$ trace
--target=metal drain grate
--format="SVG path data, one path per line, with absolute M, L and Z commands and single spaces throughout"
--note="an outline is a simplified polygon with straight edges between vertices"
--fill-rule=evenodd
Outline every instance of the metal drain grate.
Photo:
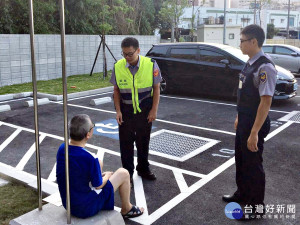
M 286 121 L 284 122 L 290 121 L 297 122 L 295 123 L 300 123 L 300 111 L 292 111 L 292 112 L 283 117 L 277 120 L 282 121 Z
M 161 130 L 151 134 L 149 149 L 151 154 L 157 155 L 168 158 L 180 161 L 184 161 L 206 150 L 220 141 L 210 139 L 187 134 L 166 130 Z

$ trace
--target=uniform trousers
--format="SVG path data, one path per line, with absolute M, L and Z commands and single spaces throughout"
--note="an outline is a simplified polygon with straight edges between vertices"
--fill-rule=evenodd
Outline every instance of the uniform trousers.
M 264 205 L 265 185 L 265 173 L 263 167 L 263 158 L 262 156 L 264 148 L 264 139 L 270 131 L 270 120 L 268 116 L 266 120 L 263 125 L 258 134 L 258 142 L 257 144 L 258 148 L 258 152 L 251 152 L 247 147 L 247 141 L 248 139 L 255 120 L 255 116 L 251 116 L 243 113 L 238 113 L 238 124 L 236 133 L 235 146 L 235 153 L 236 175 L 237 190 L 235 193 L 236 196 L 246 203 L 251 205 L 262 204 Z
M 123 168 L 127 169 L 131 177 L 133 176 L 134 168 L 134 142 L 136 143 L 137 153 L 137 161 L 138 163 L 136 169 L 141 172 L 146 172 L 150 171 L 149 168 L 148 156 L 149 150 L 150 132 L 151 134 L 152 123 L 148 123 L 147 119 L 150 109 L 145 109 L 140 113 L 135 114 L 122 112 L 123 122 L 119 127 L 119 137 L 120 143 L 121 159 Z

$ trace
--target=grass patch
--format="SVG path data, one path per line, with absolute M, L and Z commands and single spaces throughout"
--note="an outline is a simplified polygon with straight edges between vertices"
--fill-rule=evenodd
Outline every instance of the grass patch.
M 14 183 L 10 183 L 0 187 L 0 224 L 3 225 L 8 225 L 10 220 L 11 220 L 20 216 L 36 208 L 38 208 L 38 196 L 36 191 L 30 188 L 20 184 Z
M 106 87 L 113 85 L 109 82 L 111 75 L 111 70 L 105 79 L 103 79 L 103 73 L 96 73 L 91 76 L 89 74 L 79 75 L 75 75 L 67 77 L 67 92 L 72 93 L 90 90 Z M 37 86 L 38 92 L 59 95 L 63 95 L 62 78 L 55 79 L 46 81 L 37 81 Z M 33 90 L 31 81 L 30 83 L 17 84 L 13 85 L 6 86 L 0 87 L 0 95 L 5 94 L 15 93 L 28 92 L 32 92 Z M 77 88 L 71 88 L 71 86 L 75 86 Z

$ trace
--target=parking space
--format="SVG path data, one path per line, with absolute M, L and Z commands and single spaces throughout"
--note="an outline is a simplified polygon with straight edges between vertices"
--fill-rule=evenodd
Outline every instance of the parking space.
M 233 128 L 233 124 L 236 114 L 236 107 L 235 102 L 177 96 L 161 96 L 157 120 L 153 124 L 149 158 L 152 170 L 156 173 L 158 179 L 154 181 L 143 180 L 135 174 L 134 179 L 135 184 L 131 198 L 132 202 L 145 207 L 145 215 L 127 222 L 129 224 L 234 224 L 239 222 L 228 219 L 223 212 L 226 204 L 221 201 L 222 194 L 232 194 L 235 190 L 234 146 L 235 132 Z M 264 156 L 267 181 L 266 194 L 266 204 L 297 204 L 300 208 L 300 198 L 296 190 L 300 190 L 299 167 L 300 169 L 299 139 L 296 135 L 300 125 L 297 121 L 279 120 L 293 111 L 300 111 L 300 98 L 298 96 L 287 101 L 273 103 L 270 115 L 272 125 L 270 133 L 266 139 Z M 34 137 L 34 127 L 33 108 L 22 106 L 22 102 L 29 99 L 21 99 L 17 101 L 6 101 L 5 103 L 14 106 L 11 111 L 0 112 L 0 166 L 7 166 L 14 170 L 24 172 L 35 176 L 36 172 Z M 71 99 L 68 102 L 68 119 L 79 113 L 88 114 L 96 125 L 94 136 L 87 145 L 87 149 L 104 161 L 104 170 L 115 170 L 121 166 L 117 125 L 115 119 L 115 110 L 112 102 L 95 106 L 89 105 L 92 99 L 104 97 L 111 97 L 112 93 L 102 94 Z M 41 165 L 41 173 L 43 180 L 55 184 L 55 160 L 57 149 L 63 141 L 63 107 L 62 102 L 50 102 L 49 104 L 39 106 L 39 118 Z M 299 219 L 273 219 L 256 220 L 254 224 L 277 224 L 296 223 Z M 116 208 L 120 207 L 120 200 L 116 193 Z

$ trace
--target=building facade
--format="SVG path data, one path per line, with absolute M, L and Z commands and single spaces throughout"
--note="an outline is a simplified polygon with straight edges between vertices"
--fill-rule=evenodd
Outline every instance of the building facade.
M 256 24 L 261 25 L 266 31 L 267 24 L 271 23 L 274 24 L 275 28 L 286 29 L 287 25 L 287 20 L 288 14 L 286 10 L 269 10 L 263 9 L 261 10 L 256 10 Z M 224 15 L 224 8 L 206 7 L 202 7 L 194 7 L 195 19 L 194 23 L 194 27 L 198 27 L 202 24 L 218 24 L 223 23 Z M 226 12 L 226 25 L 230 26 L 233 25 L 241 26 L 241 28 L 254 23 L 254 9 L 247 9 L 227 8 Z M 180 21 L 179 27 L 185 29 L 191 29 L 192 7 L 186 8 L 184 13 Z M 290 29 L 299 30 L 300 28 L 300 11 L 290 11 Z

